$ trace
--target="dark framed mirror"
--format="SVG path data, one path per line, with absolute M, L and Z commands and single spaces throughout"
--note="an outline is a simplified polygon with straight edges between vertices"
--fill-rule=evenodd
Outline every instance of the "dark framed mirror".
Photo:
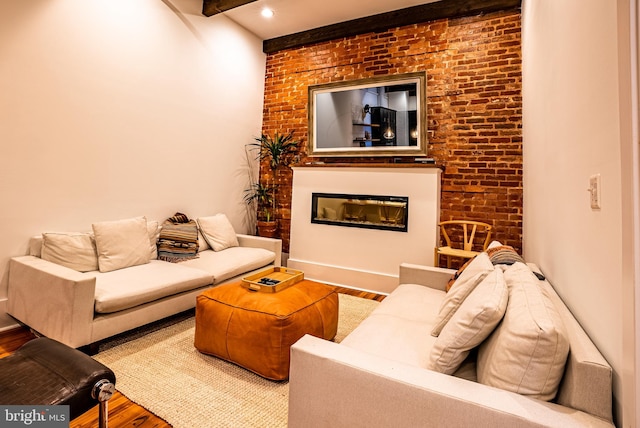
M 313 156 L 427 156 L 426 97 L 426 73 L 420 72 L 309 86 L 309 140 L 308 155 Z

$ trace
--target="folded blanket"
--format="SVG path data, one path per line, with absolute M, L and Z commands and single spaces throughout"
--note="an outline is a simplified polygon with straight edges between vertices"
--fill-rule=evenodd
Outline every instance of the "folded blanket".
M 163 223 L 159 236 L 158 243 L 158 259 L 161 260 L 175 263 L 196 258 L 198 257 L 198 230 L 195 220 L 189 220 L 187 216 L 181 213 L 177 213 L 168 219 Z

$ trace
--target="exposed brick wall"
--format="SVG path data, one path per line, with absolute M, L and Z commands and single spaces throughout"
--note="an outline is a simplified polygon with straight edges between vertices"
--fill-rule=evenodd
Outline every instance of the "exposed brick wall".
M 442 180 L 441 220 L 464 218 L 488 222 L 496 227 L 495 238 L 522 251 L 522 173 L 521 21 L 519 12 L 501 12 L 475 17 L 437 21 L 401 27 L 378 33 L 370 33 L 299 48 L 285 50 L 268 55 L 265 82 L 263 133 L 295 131 L 295 137 L 301 140 L 300 162 L 305 162 L 308 131 L 308 86 L 318 84 L 383 75 L 427 71 L 428 152 L 444 170 Z M 289 250 L 291 171 L 283 170 L 280 174 L 280 203 L 278 215 L 284 251 Z M 342 158 L 339 162 L 390 162 L 391 159 Z M 262 167 L 261 179 L 266 179 L 269 172 Z

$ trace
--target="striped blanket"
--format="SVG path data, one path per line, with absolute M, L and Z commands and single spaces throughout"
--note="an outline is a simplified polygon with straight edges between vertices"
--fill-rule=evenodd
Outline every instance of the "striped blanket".
M 188 219 L 186 215 L 181 213 L 177 213 L 165 221 L 162 226 L 158 241 L 158 259 L 174 263 L 197 258 L 198 246 L 198 231 L 196 221 Z

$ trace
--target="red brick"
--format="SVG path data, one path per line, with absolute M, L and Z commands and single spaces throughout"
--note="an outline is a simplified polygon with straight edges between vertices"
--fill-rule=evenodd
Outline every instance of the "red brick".
M 427 71 L 427 101 L 429 153 L 444 170 L 442 176 L 441 219 L 466 218 L 488 222 L 495 227 L 494 238 L 521 251 L 522 243 L 522 121 L 520 14 L 513 12 L 500 12 L 481 16 L 436 21 L 355 36 L 278 52 L 268 55 L 265 77 L 263 132 L 286 132 L 293 130 L 303 146 L 299 154 L 301 162 L 306 162 L 308 85 L 419 71 Z M 281 175 L 281 202 L 277 212 L 284 251 L 288 251 L 290 219 L 291 172 Z M 390 162 L 391 158 L 345 158 L 340 162 Z M 263 168 L 260 175 L 265 179 L 267 170 Z

